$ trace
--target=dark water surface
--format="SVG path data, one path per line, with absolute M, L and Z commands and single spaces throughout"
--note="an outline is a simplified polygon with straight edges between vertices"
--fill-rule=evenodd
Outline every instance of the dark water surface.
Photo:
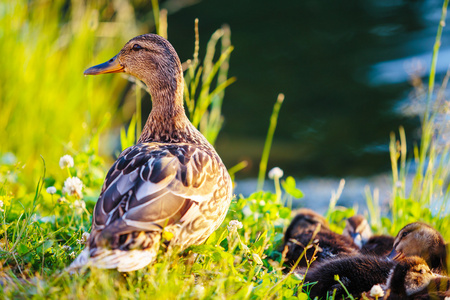
M 306 0 L 286 1 L 205 0 L 169 15 L 169 38 L 184 61 L 192 57 L 194 37 L 194 19 L 198 17 L 202 50 L 213 31 L 225 23 L 230 24 L 234 49 L 231 58 L 229 76 L 237 76 L 237 82 L 227 89 L 223 109 L 225 123 L 216 145 L 219 153 L 229 167 L 244 159 L 250 160 L 251 167 L 237 176 L 243 177 L 256 175 L 273 105 L 279 92 L 283 92 L 286 98 L 281 110 L 268 168 L 279 165 L 290 176 L 365 176 L 389 170 L 390 166 L 388 150 L 389 134 L 401 125 L 406 127 L 408 141 L 412 144 L 417 138 L 418 118 L 407 118 L 396 109 L 399 103 L 407 98 L 411 90 L 406 69 L 413 57 L 421 57 L 427 70 L 441 12 L 442 1 L 404 1 L 366 0 L 356 1 Z M 438 79 L 441 80 L 450 61 L 448 53 L 450 38 L 448 30 L 444 29 Z

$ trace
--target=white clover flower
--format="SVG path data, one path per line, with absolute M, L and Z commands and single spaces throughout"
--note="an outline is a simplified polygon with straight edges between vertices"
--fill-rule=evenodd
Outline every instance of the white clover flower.
M 279 179 L 279 178 L 283 177 L 284 173 L 283 170 L 278 167 L 274 167 L 269 171 L 268 176 L 271 179 L 275 179 L 275 178 Z
M 202 298 L 205 292 L 205 290 L 204 286 L 200 284 L 196 284 L 194 287 L 193 291 L 193 295 L 199 297 L 197 298 Z
M 231 220 L 229 223 L 229 225 L 227 227 L 230 232 L 233 231 L 237 231 L 237 229 L 241 229 L 243 226 L 243 225 L 240 221 L 236 220 Z
M 65 197 L 61 197 L 57 199 L 57 202 L 61 204 L 62 203 L 67 202 L 67 199 Z
M 382 297 L 384 296 L 384 292 L 382 288 L 378 283 L 377 285 L 375 285 L 371 288 L 370 292 L 370 296 L 375 297 Z
M 75 206 L 73 207 L 79 209 L 84 210 L 86 207 L 86 203 L 82 200 L 75 200 L 73 204 Z
M 72 248 L 71 247 L 67 245 L 63 245 L 62 248 L 64 251 L 68 251 Z
M 53 186 L 51 186 L 46 189 L 47 193 L 52 195 L 56 193 L 57 189 Z
M 86 244 L 89 238 L 90 234 L 86 232 L 85 231 L 82 235 L 81 239 L 77 239 L 77 244 L 83 245 Z
M 76 256 L 75 252 L 72 251 L 69 255 L 73 260 Z
M 63 169 L 69 166 L 69 168 L 74 166 L 74 162 L 73 158 L 69 155 L 65 155 L 60 158 L 59 164 L 62 170 Z
M 245 217 L 247 217 L 253 214 L 253 212 L 249 206 L 247 205 L 242 209 L 242 213 L 243 213 Z
M 2 200 L 0 200 L 0 212 L 3 212 L 5 210 L 3 208 L 4 204 Z
M 77 177 L 70 177 L 65 180 L 63 189 L 62 190 L 63 194 L 74 195 L 75 195 L 81 198 L 82 196 L 82 192 L 83 184 L 81 180 Z

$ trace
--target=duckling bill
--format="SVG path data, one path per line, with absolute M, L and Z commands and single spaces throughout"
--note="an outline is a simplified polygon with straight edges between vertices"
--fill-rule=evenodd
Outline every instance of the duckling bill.
M 148 86 L 153 102 L 152 109 L 137 144 L 124 150 L 108 172 L 98 200 L 94 209 L 91 234 L 86 247 L 70 266 L 68 270 L 76 270 L 87 264 L 101 268 L 116 268 L 122 272 L 133 271 L 144 267 L 154 261 L 159 250 L 163 232 L 169 232 L 172 238 L 164 242 L 170 247 L 175 247 L 180 251 L 192 245 L 202 243 L 223 221 L 231 201 L 232 187 L 231 180 L 226 168 L 212 146 L 200 132 L 191 124 L 186 115 L 183 104 L 184 80 L 180 61 L 176 52 L 168 41 L 156 34 L 146 34 L 131 39 L 116 56 L 106 62 L 87 69 L 84 75 L 93 75 L 123 72 L 134 76 L 141 80 Z
M 372 231 L 369 224 L 365 218 L 361 215 L 356 215 L 347 219 L 346 225 L 344 229 L 343 234 L 345 236 L 351 237 L 356 245 L 360 248 L 361 253 L 370 255 L 387 256 L 391 251 L 393 247 L 394 239 L 393 237 L 386 235 L 372 235 Z

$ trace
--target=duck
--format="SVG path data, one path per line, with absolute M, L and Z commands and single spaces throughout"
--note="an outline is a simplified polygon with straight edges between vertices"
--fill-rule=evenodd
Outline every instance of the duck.
M 321 261 L 343 255 L 358 255 L 359 249 L 354 243 L 352 239 L 341 235 L 332 231 L 329 227 L 325 219 L 314 211 L 308 209 L 304 209 L 299 211 L 292 221 L 285 233 L 283 248 L 286 255 L 285 263 L 291 267 L 296 265 L 297 261 L 302 255 L 306 247 L 307 248 L 305 254 L 298 263 L 297 266 L 300 270 Z
M 202 244 L 222 223 L 229 207 L 232 196 L 232 181 L 224 164 L 212 145 L 207 140 L 191 123 L 187 117 L 183 105 L 184 79 L 180 60 L 173 46 L 164 38 L 155 34 L 145 34 L 133 38 L 125 44 L 118 54 L 106 62 L 89 68 L 83 72 L 86 76 L 113 73 L 126 73 L 138 78 L 147 85 L 152 99 L 152 109 L 136 145 L 129 147 L 122 152 L 107 174 L 93 213 L 91 232 L 85 248 L 69 267 L 72 271 L 87 265 L 99 268 L 116 269 L 120 272 L 129 272 L 143 268 L 154 261 L 162 245 L 181 251 L 192 245 Z
M 293 212 L 294 217 L 286 230 L 284 237 L 285 240 L 289 240 L 292 236 L 296 236 L 308 230 L 314 230 L 317 225 L 320 224 L 322 228 L 330 229 L 327 220 L 323 216 L 312 210 L 307 208 L 301 208 L 294 211 Z
M 379 284 L 383 292 L 383 299 L 388 299 L 392 300 L 399 299 L 415 299 L 426 296 L 430 296 L 428 288 L 432 283 L 442 278 L 441 275 L 433 273 L 424 259 L 417 256 L 403 257 L 392 268 L 387 278 L 385 283 Z M 370 292 L 364 292 L 362 298 L 367 299 L 374 299 Z
M 389 277 L 385 285 L 388 292 L 388 299 L 404 299 L 410 297 L 414 294 L 426 288 L 432 279 L 439 277 L 439 275 L 432 273 L 432 272 L 427 263 L 423 258 L 416 256 L 402 258 L 400 261 L 395 267 Z
M 370 290 L 374 285 L 385 283 L 389 275 L 398 262 L 377 256 L 360 254 L 354 256 L 347 256 L 326 260 L 310 268 L 306 273 L 304 279 L 305 285 L 305 291 L 312 300 L 316 297 L 326 299 L 335 292 L 335 299 L 342 299 L 342 297 L 347 297 L 347 293 L 342 285 L 335 278 L 336 274 L 351 296 L 357 297 L 366 291 Z
M 419 300 L 433 300 L 440 299 L 445 300 L 450 298 L 450 277 L 446 276 L 438 275 L 430 280 L 426 287 L 425 287 L 409 296 L 410 299 Z
M 347 219 L 343 234 L 344 235 L 352 238 L 356 245 L 360 248 L 360 252 L 364 254 L 376 255 L 383 256 L 387 256 L 392 250 L 394 241 L 394 237 L 387 235 L 373 235 L 372 231 L 369 224 L 367 220 L 364 216 L 360 215 L 356 215 Z
M 445 240 L 439 232 L 431 226 L 425 223 L 419 222 L 415 222 L 407 225 L 400 230 L 394 241 L 393 248 L 388 257 L 391 259 L 398 259 L 402 257 L 413 256 L 418 256 L 424 259 L 433 272 L 440 274 L 447 274 L 448 271 L 447 266 L 447 252 Z
M 353 239 L 356 245 L 360 248 L 372 237 L 372 231 L 369 224 L 367 220 L 364 216 L 360 215 L 354 215 L 346 220 L 345 226 L 342 234 L 349 237 Z

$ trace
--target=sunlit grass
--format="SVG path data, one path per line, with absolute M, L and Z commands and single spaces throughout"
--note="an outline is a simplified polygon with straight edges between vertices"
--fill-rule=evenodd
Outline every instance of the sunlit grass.
M 1 3 L 0 26 L 0 54 L 3 58 L 0 76 L 0 109 L 2 117 L 0 119 L 0 153 L 11 152 L 26 166 L 25 171 L 27 184 L 32 185 L 41 169 L 39 156 L 46 158 L 60 157 L 66 150 L 73 154 L 87 144 L 87 137 L 96 136 L 103 122 L 110 122 L 119 101 L 117 94 L 123 87 L 126 82 L 115 76 L 104 76 L 93 84 L 92 79 L 83 77 L 83 70 L 94 62 L 99 62 L 99 57 L 112 57 L 120 44 L 129 37 L 120 34 L 127 28 L 131 27 L 131 32 L 136 31 L 134 27 L 134 17 L 131 12 L 127 14 L 110 5 L 95 6 L 93 2 L 77 1 L 31 1 L 18 0 Z M 112 36 L 100 37 L 107 26 L 113 26 L 118 33 Z M 51 161 L 47 168 L 53 171 L 57 166 Z M 108 13 L 98 9 L 107 7 L 112 10 Z M 121 18 L 122 22 L 113 22 Z M 106 20 L 112 22 L 101 23 Z
M 82 236 L 90 230 L 93 209 L 109 164 L 107 155 L 98 152 L 100 148 L 109 151 L 102 133 L 129 121 L 130 126 L 121 133 L 122 148 L 134 144 L 142 125 L 140 117 L 141 100 L 146 89 L 137 82 L 134 94 L 136 113 L 132 120 L 118 108 L 127 81 L 116 75 L 86 78 L 81 75 L 85 68 L 114 56 L 125 41 L 140 32 L 133 13 L 131 2 L 119 1 L 112 3 L 88 1 L 18 1 L 0 3 L 0 53 L 3 57 L 0 75 L 0 227 L 0 293 L 3 298 L 113 299 L 118 298 L 130 299 L 143 298 L 170 299 L 306 299 L 301 278 L 283 267 L 283 255 L 280 248 L 284 231 L 290 220 L 292 198 L 302 197 L 292 177 L 275 178 L 276 193 L 259 191 L 247 197 L 237 196 L 233 201 L 225 220 L 204 245 L 194 246 L 180 254 L 162 247 L 156 263 L 139 271 L 126 274 L 90 268 L 79 274 L 70 275 L 63 270 L 83 248 Z M 448 241 L 450 237 L 448 199 L 449 157 L 449 146 L 439 145 L 442 133 L 436 125 L 436 112 L 431 110 L 424 114 L 421 144 L 414 147 L 413 153 L 408 153 L 407 138 L 402 128 L 391 135 L 392 197 L 390 215 L 381 214 L 376 190 L 366 190 L 371 223 L 376 231 L 394 234 L 406 223 L 422 220 L 436 227 Z M 198 27 L 196 27 L 196 45 L 192 60 L 185 63 L 185 98 L 188 116 L 213 144 L 223 125 L 221 110 L 225 89 L 236 80 L 228 77 L 229 60 L 232 50 L 229 27 L 222 27 L 211 36 L 203 60 L 198 57 Z M 341 233 L 345 218 L 355 214 L 354 208 L 339 208 L 335 205 L 346 183 L 341 180 L 339 188 L 333 192 L 326 216 L 333 230 Z M 260 188 L 265 177 L 270 148 L 282 99 L 278 99 L 272 118 L 260 168 Z M 82 196 L 66 194 L 62 189 L 67 176 L 77 176 L 84 184 Z M 153 11 L 158 34 L 167 35 L 166 12 Z M 74 157 L 74 167 L 60 169 L 58 162 L 61 156 L 68 153 Z M 433 90 L 434 72 L 432 67 L 429 92 L 422 94 L 430 100 L 435 93 L 444 98 L 445 83 L 438 92 Z M 242 222 L 242 228 L 228 226 L 233 219 Z M 242 163 L 229 170 L 233 175 L 246 164 Z M 54 186 L 57 193 L 49 194 L 45 189 Z M 433 63 L 437 57 L 438 46 L 435 48 Z M 437 31 L 442 32 L 443 21 Z

